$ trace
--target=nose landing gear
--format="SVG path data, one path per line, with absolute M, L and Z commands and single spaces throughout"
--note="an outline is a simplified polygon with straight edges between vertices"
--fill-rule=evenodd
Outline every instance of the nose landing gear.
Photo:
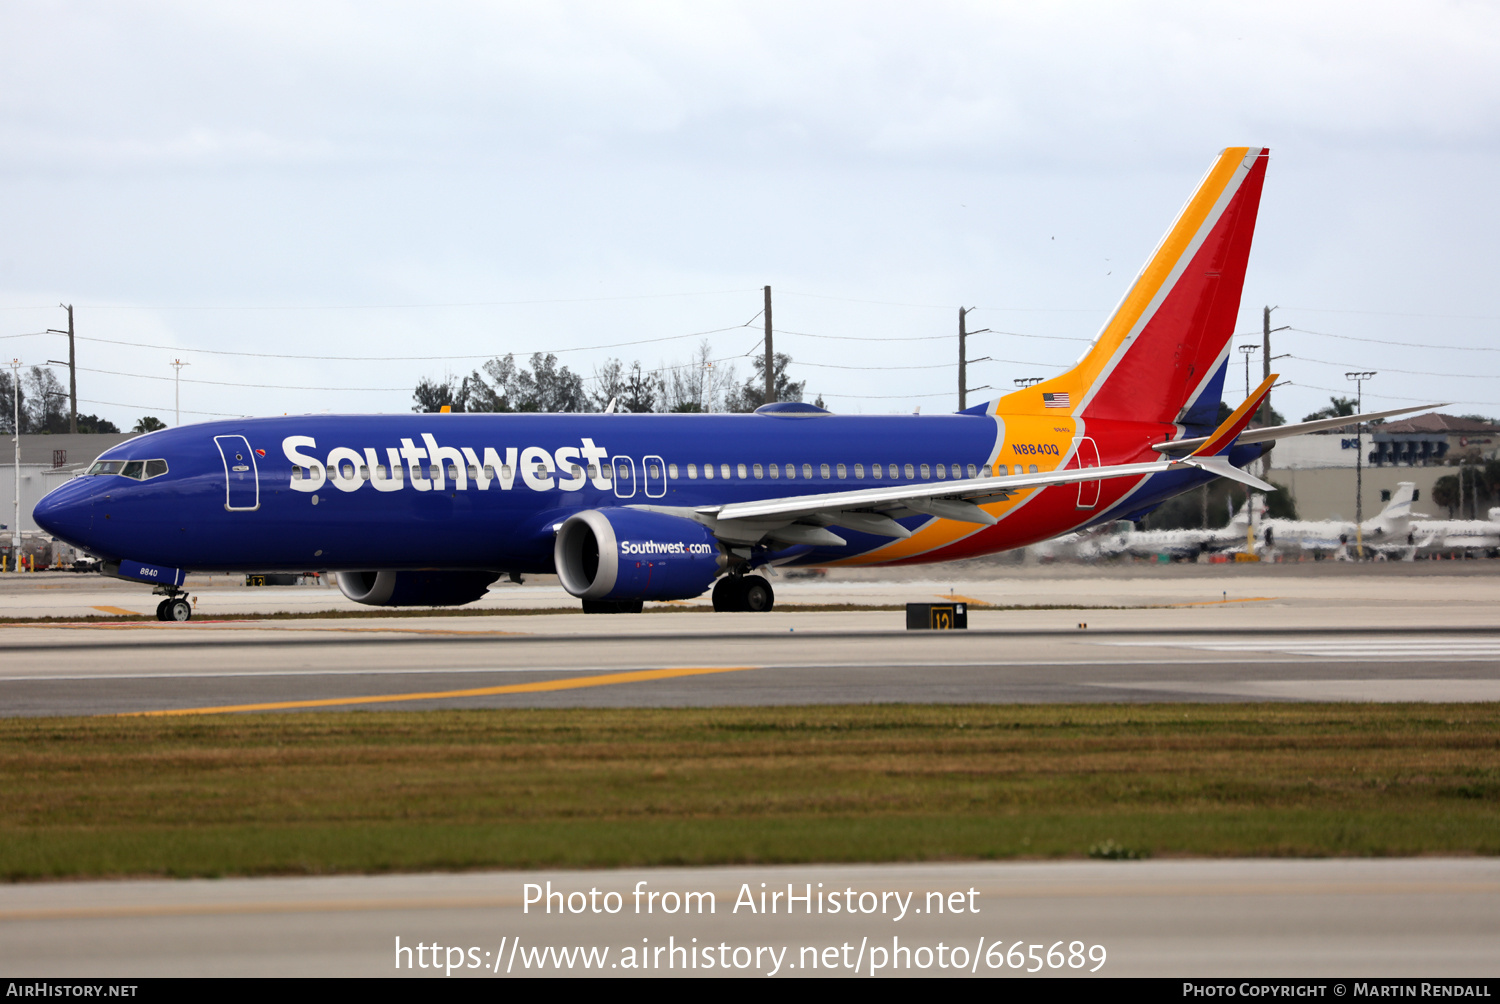
M 165 622 L 185 622 L 191 619 L 193 610 L 187 594 L 182 592 L 175 587 L 158 586 L 153 592 L 167 596 L 158 605 L 156 612 L 157 620 Z

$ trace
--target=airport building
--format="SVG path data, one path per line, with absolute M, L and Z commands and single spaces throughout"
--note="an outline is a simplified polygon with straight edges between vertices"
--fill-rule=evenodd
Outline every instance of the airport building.
M 1420 495 L 1415 509 L 1437 518 L 1447 518 L 1447 511 L 1434 511 L 1429 502 L 1433 486 L 1439 478 L 1454 474 L 1457 463 L 1479 464 L 1500 454 L 1500 426 L 1435 412 L 1409 419 L 1368 426 L 1363 438 L 1363 515 L 1367 519 L 1377 513 L 1399 482 L 1414 482 Z M 1351 430 L 1295 437 L 1280 441 L 1271 453 L 1268 479 L 1286 487 L 1295 499 L 1299 517 L 1309 520 L 1355 518 L 1356 457 L 1362 444 Z
M 20 481 L 21 529 L 23 533 L 40 532 L 32 517 L 32 509 L 40 499 L 57 486 L 86 470 L 101 453 L 119 443 L 134 437 L 135 433 L 22 435 L 20 439 Z M 5 526 L 6 542 L 15 519 L 16 477 L 14 436 L 0 441 L 10 449 L 0 452 L 0 525 Z

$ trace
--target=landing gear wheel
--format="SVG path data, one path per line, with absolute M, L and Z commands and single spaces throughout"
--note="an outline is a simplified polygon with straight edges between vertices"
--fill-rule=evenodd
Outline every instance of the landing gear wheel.
M 169 619 L 168 612 L 168 605 L 172 602 L 170 598 L 161 601 L 156 608 L 156 619 L 159 621 L 166 621 Z
M 191 619 L 192 613 L 192 607 L 186 599 L 178 598 L 168 601 L 164 606 L 165 615 L 163 619 L 167 621 L 185 622 Z
M 744 580 L 739 577 L 725 576 L 716 583 L 712 595 L 712 604 L 715 612 L 737 612 L 745 610 L 742 584 Z
M 769 581 L 759 576 L 745 576 L 740 587 L 741 609 L 750 612 L 769 612 L 774 604 L 774 592 Z

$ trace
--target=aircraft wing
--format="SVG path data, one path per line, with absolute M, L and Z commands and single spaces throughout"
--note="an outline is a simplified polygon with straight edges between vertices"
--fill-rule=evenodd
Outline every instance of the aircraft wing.
M 1360 414 L 1264 428 L 1246 430 L 1236 440 L 1242 444 L 1251 444 L 1333 429 L 1362 422 L 1447 406 L 1440 403 Z M 1212 440 L 1213 436 L 1177 440 L 1156 444 L 1152 449 L 1165 454 L 1185 453 L 1196 450 Z

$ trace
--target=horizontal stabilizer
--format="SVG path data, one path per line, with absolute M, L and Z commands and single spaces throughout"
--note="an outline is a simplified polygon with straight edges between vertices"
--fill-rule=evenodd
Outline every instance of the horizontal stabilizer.
M 1430 410 L 1446 406 L 1440 403 L 1394 409 L 1285 425 L 1246 430 L 1238 438 L 1239 444 L 1252 444 L 1334 429 L 1349 425 L 1410 413 Z M 1214 437 L 1210 436 L 1171 441 L 1154 445 L 1153 449 L 1162 453 L 1190 453 L 1198 450 Z

